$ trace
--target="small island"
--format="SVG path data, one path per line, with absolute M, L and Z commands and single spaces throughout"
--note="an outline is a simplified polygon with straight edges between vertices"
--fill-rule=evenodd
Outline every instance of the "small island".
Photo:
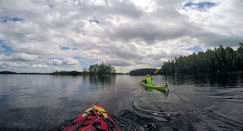
M 57 71 L 49 74 L 52 75 L 100 75 L 98 76 L 105 75 L 115 75 L 116 73 L 115 68 L 113 66 L 109 65 L 107 65 L 102 62 L 101 64 L 90 65 L 89 70 L 90 71 L 83 70 L 85 71 L 80 72 L 76 71 Z
M 49 75 L 51 73 L 20 73 L 9 71 L 0 71 L 0 74 L 16 74 L 29 75 Z
M 8 71 L 0 71 L 0 74 L 18 74 L 16 72 Z

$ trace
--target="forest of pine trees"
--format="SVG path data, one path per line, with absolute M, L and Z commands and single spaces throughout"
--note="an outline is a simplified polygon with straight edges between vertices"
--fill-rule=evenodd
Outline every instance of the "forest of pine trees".
M 179 57 L 164 63 L 161 68 L 162 74 L 166 75 L 177 74 L 205 74 L 221 72 L 239 71 L 243 71 L 243 43 L 239 43 L 239 46 L 237 50 L 233 50 L 230 46 L 225 48 L 220 45 L 219 47 L 214 49 L 215 50 L 208 49 L 207 51 L 203 52 L 194 53 L 190 55 L 186 56 L 181 56 Z

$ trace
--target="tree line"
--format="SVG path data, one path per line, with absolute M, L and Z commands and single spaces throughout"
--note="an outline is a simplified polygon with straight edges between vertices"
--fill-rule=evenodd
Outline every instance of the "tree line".
M 52 75 L 85 75 L 88 74 L 84 72 L 72 71 L 57 71 L 49 74 Z
M 87 69 L 83 69 L 85 70 L 81 72 L 75 71 L 57 71 L 50 74 L 53 75 L 105 75 L 116 74 L 115 68 L 113 66 L 109 65 L 107 65 L 102 62 L 101 64 L 97 64 L 91 65 L 90 66 L 87 72 Z
M 243 69 L 243 43 L 239 43 L 239 45 L 238 49 L 234 50 L 230 47 L 228 47 L 224 48 L 221 44 L 218 48 L 213 49 L 213 50 L 209 49 L 204 52 L 193 53 L 193 54 L 186 56 L 181 56 L 179 57 L 164 63 L 161 68 L 161 72 L 163 75 L 180 74 L 204 74 L 222 72 L 238 71 L 242 71 Z
M 107 65 L 102 62 L 103 63 L 99 64 L 90 65 L 89 69 L 84 68 L 84 71 L 81 72 L 77 71 L 57 71 L 50 73 L 20 73 L 9 71 L 0 71 L 0 74 L 36 74 L 53 75 L 105 75 L 116 74 L 115 68 L 111 65 Z

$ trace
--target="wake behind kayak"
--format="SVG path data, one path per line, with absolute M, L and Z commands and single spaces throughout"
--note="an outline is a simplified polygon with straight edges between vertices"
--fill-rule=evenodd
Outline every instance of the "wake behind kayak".
M 64 131 L 96 131 L 100 130 L 105 131 L 120 131 L 119 127 L 118 127 L 112 119 L 100 105 L 96 104 L 95 105 L 87 109 L 86 110 L 84 113 L 75 120 L 72 123 L 72 124 L 67 127 L 62 130 Z

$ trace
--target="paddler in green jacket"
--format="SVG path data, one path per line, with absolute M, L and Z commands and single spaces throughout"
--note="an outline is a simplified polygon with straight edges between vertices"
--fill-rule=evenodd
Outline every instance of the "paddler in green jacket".
M 145 79 L 145 83 L 148 84 L 152 84 L 152 77 L 148 74 L 147 74 Z

